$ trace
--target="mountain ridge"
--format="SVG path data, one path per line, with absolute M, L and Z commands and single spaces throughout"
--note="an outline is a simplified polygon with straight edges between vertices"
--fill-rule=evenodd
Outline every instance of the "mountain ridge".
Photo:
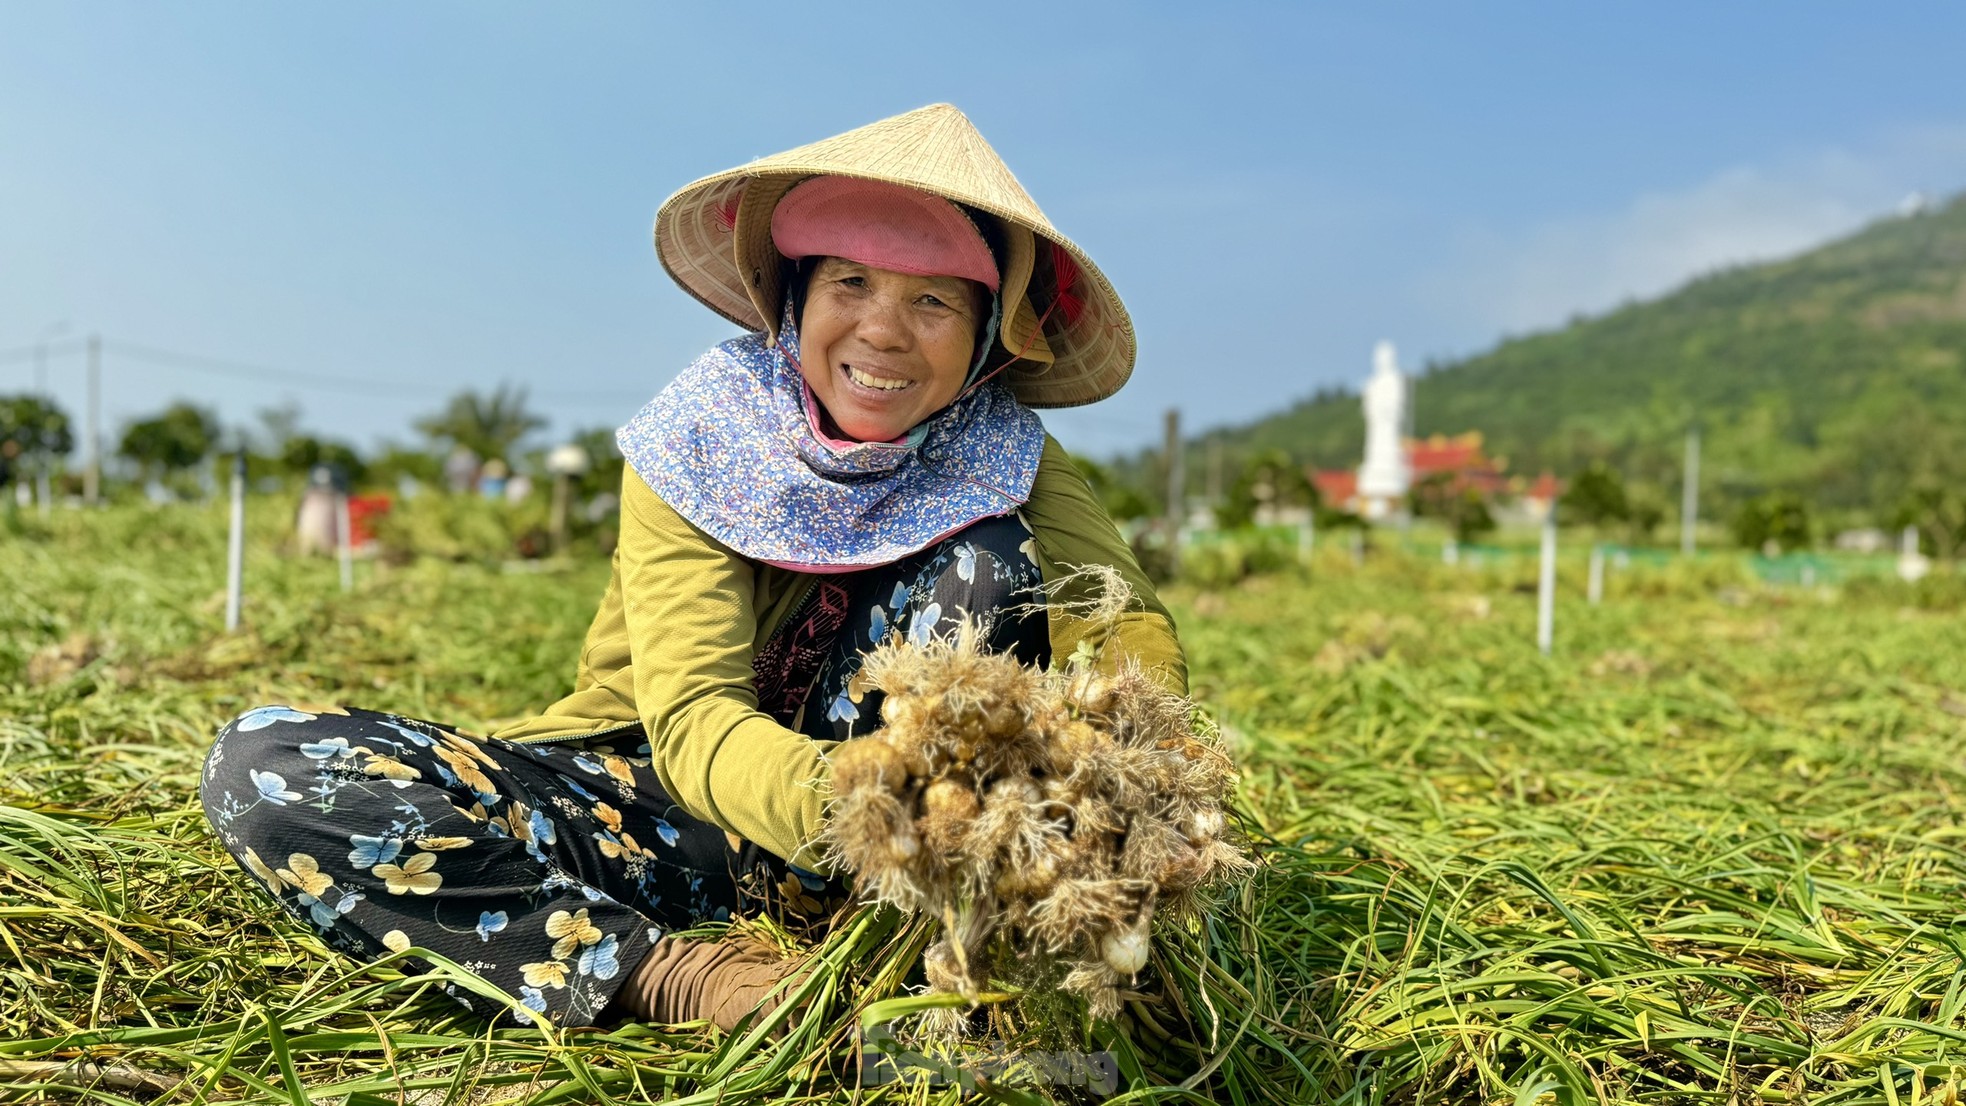
M 1505 339 L 1487 351 L 1439 366 L 1415 378 L 1415 435 L 1482 432 L 1490 454 L 1508 457 L 1512 472 L 1570 474 L 1603 460 L 1635 483 L 1676 488 L 1685 430 L 1696 423 L 1703 429 L 1703 489 L 1720 505 L 1771 490 L 1797 491 L 1826 509 L 1887 513 L 1911 486 L 1966 481 L 1966 193 L 1915 214 L 1883 217 L 1844 237 L 1780 260 L 1734 265 L 1696 278 L 1667 293 L 1539 333 Z M 1188 442 L 1190 472 L 1197 472 L 1211 441 L 1219 442 L 1230 463 L 1275 449 L 1317 467 L 1351 467 L 1362 453 L 1363 425 L 1355 393 L 1328 389 L 1268 417 L 1204 433 Z

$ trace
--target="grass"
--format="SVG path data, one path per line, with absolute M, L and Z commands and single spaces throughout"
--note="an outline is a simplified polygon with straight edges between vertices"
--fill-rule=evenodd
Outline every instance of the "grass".
M 1235 733 L 1244 763 L 1243 816 L 1266 844 L 1264 870 L 1198 932 L 1162 936 L 1157 1003 L 1134 1004 L 1121 1031 L 1036 1002 L 995 1012 L 1000 1036 L 1111 1055 L 1130 1101 L 1946 1103 L 1966 1076 L 1966 877 L 1959 810 L 1966 787 L 1966 624 L 1941 588 L 1771 589 L 1752 583 L 1731 559 L 1614 574 L 1603 606 L 1583 604 L 1581 566 L 1565 576 L 1554 656 L 1535 653 L 1528 564 L 1456 571 L 1384 552 L 1357 569 L 1336 549 L 1308 573 L 1257 577 L 1225 590 L 1170 589 L 1201 697 Z M 893 995 L 926 933 L 885 912 L 858 914 L 826 941 L 782 1041 L 688 1028 L 489 1030 L 435 990 L 441 979 L 476 985 L 454 966 L 425 977 L 346 962 L 262 904 L 207 834 L 195 804 L 196 769 L 216 723 L 259 702 L 352 703 L 481 728 L 559 695 L 607 571 L 598 559 L 526 574 L 438 561 L 362 566 L 356 591 L 340 594 L 333 564 L 278 557 L 268 514 L 249 551 L 248 632 L 222 634 L 223 522 L 218 511 L 186 506 L 0 522 L 0 597 L 0 1085 L 23 1097 L 116 1102 L 231 1100 L 826 1101 L 844 1096 L 854 1029 L 931 1001 Z M 1019 1102 L 1077 1093 L 1008 1076 L 987 1093 Z M 954 1100 L 948 1087 L 863 1089 L 866 1100 Z

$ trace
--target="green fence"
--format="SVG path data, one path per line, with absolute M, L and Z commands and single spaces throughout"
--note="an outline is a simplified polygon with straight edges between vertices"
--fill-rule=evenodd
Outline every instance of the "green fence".
M 1802 551 L 1769 556 L 1739 550 L 1711 549 L 1694 552 L 1693 562 L 1713 564 L 1728 562 L 1743 564 L 1763 583 L 1792 586 L 1835 585 L 1857 579 L 1894 577 L 1897 561 L 1892 554 L 1866 554 L 1820 551 Z M 1195 530 L 1184 534 L 1184 549 L 1226 555 L 1255 546 L 1270 550 L 1287 549 L 1301 540 L 1301 531 L 1291 526 L 1271 526 L 1232 531 Z M 1516 542 L 1508 544 L 1464 543 L 1453 546 L 1452 558 L 1461 566 L 1474 569 L 1507 567 L 1538 559 L 1540 552 L 1535 542 Z M 1606 571 L 1614 573 L 1637 568 L 1662 569 L 1686 559 L 1674 548 L 1598 543 L 1604 554 Z M 1448 542 L 1430 535 L 1416 536 L 1389 529 L 1372 530 L 1367 540 L 1372 547 L 1396 549 L 1408 555 L 1431 560 L 1448 558 Z M 1568 564 L 1587 557 L 1592 545 L 1573 538 L 1561 544 L 1563 561 Z M 1318 546 L 1353 541 L 1347 530 L 1333 529 L 1318 532 Z

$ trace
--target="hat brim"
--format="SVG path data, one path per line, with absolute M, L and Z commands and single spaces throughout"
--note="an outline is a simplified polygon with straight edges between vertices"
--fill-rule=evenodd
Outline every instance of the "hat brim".
M 1093 403 L 1116 392 L 1131 375 L 1137 351 L 1132 322 L 1110 281 L 1084 251 L 1054 228 L 958 111 L 940 104 L 689 183 L 667 199 L 658 211 L 652 234 L 663 269 L 685 290 L 716 313 L 747 329 L 772 332 L 782 294 L 779 257 L 770 244 L 769 217 L 778 200 L 800 181 L 815 175 L 844 175 L 908 186 L 968 205 L 999 219 L 1008 231 L 1001 346 L 1018 357 L 1002 374 L 1020 400 L 1030 407 L 1061 408 Z M 968 134 L 954 137 L 970 145 L 959 156 L 924 157 L 918 116 L 951 112 Z M 908 143 L 880 129 L 917 120 Z M 951 128 L 945 116 L 934 115 L 926 123 L 944 132 Z M 1069 271 L 1069 287 L 1060 294 L 1060 271 Z

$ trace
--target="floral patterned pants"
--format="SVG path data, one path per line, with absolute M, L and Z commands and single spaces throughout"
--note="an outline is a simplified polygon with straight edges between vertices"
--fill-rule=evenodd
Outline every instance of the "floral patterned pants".
M 677 806 L 657 783 L 639 725 L 582 742 L 523 744 L 473 737 L 434 723 L 353 708 L 321 713 L 268 705 L 223 726 L 207 758 L 200 789 L 206 814 L 226 849 L 290 914 L 316 929 L 330 945 L 364 961 L 414 946 L 441 954 L 489 980 L 528 1009 L 564 1025 L 592 1023 L 649 948 L 665 932 L 735 915 L 769 912 L 788 922 L 819 921 L 846 897 L 847 887 L 797 868 Z M 1037 665 L 1049 660 L 1048 634 L 1029 529 L 1014 514 L 984 521 L 894 565 L 818 579 L 798 611 L 761 650 L 754 666 L 761 709 L 814 738 L 838 739 L 865 734 L 877 726 L 879 697 L 853 680 L 863 654 L 894 632 L 918 639 L 951 632 L 964 613 L 983 622 L 989 647 Z

